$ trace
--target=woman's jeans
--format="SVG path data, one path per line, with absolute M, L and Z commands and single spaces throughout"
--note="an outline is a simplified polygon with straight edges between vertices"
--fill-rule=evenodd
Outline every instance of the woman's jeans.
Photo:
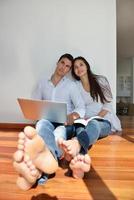
M 107 136 L 111 133 L 111 125 L 109 121 L 108 120 L 100 119 L 93 119 L 93 120 L 89 122 L 85 128 L 84 128 L 81 126 L 76 127 L 76 136 L 81 146 L 81 150 L 80 153 L 85 154 L 86 154 L 90 146 L 91 146 L 99 139 L 103 138 Z

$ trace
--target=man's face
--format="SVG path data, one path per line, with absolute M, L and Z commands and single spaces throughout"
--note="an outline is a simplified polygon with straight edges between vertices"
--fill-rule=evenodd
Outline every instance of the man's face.
M 62 58 L 59 62 L 58 60 L 57 66 L 55 72 L 58 76 L 63 77 L 70 71 L 72 64 L 72 62 L 67 58 Z

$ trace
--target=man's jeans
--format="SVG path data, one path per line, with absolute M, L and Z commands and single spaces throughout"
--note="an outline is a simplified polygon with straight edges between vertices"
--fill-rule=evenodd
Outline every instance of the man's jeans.
M 54 131 L 56 128 L 56 127 L 61 125 L 62 124 L 55 123 L 51 123 L 50 121 L 43 119 L 42 119 L 38 121 L 36 125 L 36 129 L 39 135 L 41 136 L 48 148 L 51 152 L 55 158 L 56 160 L 61 157 L 62 152 L 61 152 L 56 143 L 55 137 L 54 135 Z M 62 132 L 62 130 L 61 132 L 59 128 L 59 132 L 63 133 Z

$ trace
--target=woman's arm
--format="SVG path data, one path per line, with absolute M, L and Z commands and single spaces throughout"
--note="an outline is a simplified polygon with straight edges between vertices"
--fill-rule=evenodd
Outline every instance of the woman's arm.
M 100 76 L 99 81 L 99 83 L 104 93 L 104 95 L 109 102 L 105 102 L 103 105 L 102 109 L 98 114 L 98 116 L 103 117 L 107 114 L 107 113 L 112 111 L 112 103 L 113 97 L 112 99 L 112 94 L 111 90 L 110 85 L 106 77 L 102 76 Z
M 98 116 L 103 117 L 110 111 L 102 109 L 98 114 Z

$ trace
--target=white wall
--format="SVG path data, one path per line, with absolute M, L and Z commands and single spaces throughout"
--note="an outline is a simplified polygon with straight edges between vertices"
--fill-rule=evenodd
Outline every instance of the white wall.
M 116 0 L 67 0 L 22 0 L 12 0 L 10 1 L 6 0 L 4 1 L 0 1 L 0 84 L 0 122 L 24 122 L 24 120 L 16 100 L 17 97 L 30 97 L 31 91 L 35 83 L 42 75 L 47 76 L 51 74 L 55 66 L 55 63 L 61 54 L 68 52 L 76 56 L 80 55 L 85 56 L 91 65 L 94 72 L 100 74 L 106 75 L 109 80 L 114 96 L 114 103 L 115 105 L 116 93 L 116 6 Z

